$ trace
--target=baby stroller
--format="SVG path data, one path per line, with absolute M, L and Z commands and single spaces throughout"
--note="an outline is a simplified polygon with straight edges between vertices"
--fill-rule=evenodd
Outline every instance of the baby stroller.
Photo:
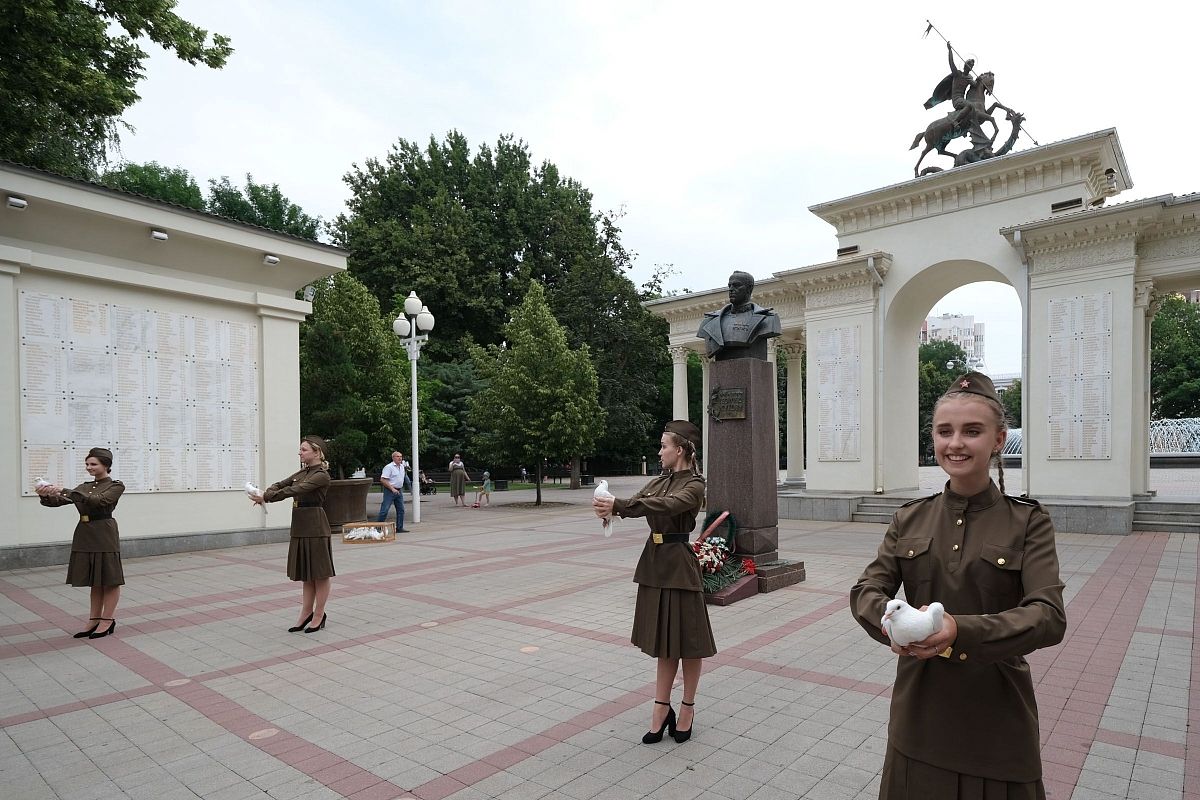
M 426 477 L 422 476 L 422 478 L 419 482 L 420 490 L 420 495 L 436 495 L 437 491 L 436 483 Z

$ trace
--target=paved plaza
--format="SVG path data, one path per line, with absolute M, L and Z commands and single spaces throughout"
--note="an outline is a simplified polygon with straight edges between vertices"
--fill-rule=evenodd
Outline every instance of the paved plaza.
M 847 611 L 847 592 L 883 537 L 882 525 L 782 520 L 779 550 L 807 562 L 807 582 L 710 611 L 720 654 L 706 662 L 691 742 L 641 745 L 651 709 L 654 662 L 628 644 L 635 595 L 630 576 L 647 531 L 641 521 L 619 521 L 608 539 L 586 506 L 591 491 L 549 490 L 544 497 L 560 505 L 534 510 L 517 505 L 531 493 L 496 493 L 492 509 L 453 508 L 445 494 L 423 503 L 423 522 L 394 544 L 334 544 L 337 570 L 327 629 L 311 635 L 290 634 L 300 593 L 284 576 L 286 543 L 128 560 L 116 635 L 93 641 L 71 639 L 87 609 L 87 591 L 62 585 L 66 567 L 0 572 L 0 797 L 11 800 L 132 798 L 238 800 L 562 798 L 566 799 L 847 800 L 876 797 L 895 656 L 862 633 Z M 1143 533 L 1127 536 L 1059 535 L 1069 626 L 1064 643 L 1030 657 L 1038 688 L 1047 790 L 1055 800 L 1200 798 L 1200 664 L 1197 572 L 1200 536 Z M 642 479 L 617 479 L 616 493 L 627 494 Z

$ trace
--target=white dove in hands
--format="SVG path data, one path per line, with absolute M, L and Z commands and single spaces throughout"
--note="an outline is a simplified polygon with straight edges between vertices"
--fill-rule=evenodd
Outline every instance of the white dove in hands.
M 601 480 L 597 485 L 594 494 L 594 498 L 611 499 L 615 499 L 615 496 L 609 491 L 607 480 Z M 612 533 L 612 515 L 610 514 L 605 516 L 601 517 L 603 533 L 608 538 Z
M 248 497 L 257 504 L 261 505 L 261 506 L 265 515 L 267 512 L 266 506 L 262 499 L 262 492 L 256 485 L 249 481 L 244 484 L 244 489 Z
M 887 603 L 880 627 L 886 632 L 893 643 L 899 646 L 904 647 L 914 642 L 919 642 L 942 630 L 943 625 L 944 607 L 940 602 L 931 603 L 924 611 L 920 611 L 901 599 L 892 599 Z

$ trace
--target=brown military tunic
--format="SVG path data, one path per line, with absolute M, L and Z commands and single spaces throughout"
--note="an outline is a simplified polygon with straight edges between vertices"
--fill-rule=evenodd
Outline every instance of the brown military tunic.
M 880 626 L 885 606 L 903 584 L 906 600 L 915 607 L 939 601 L 958 623 L 958 634 L 948 656 L 926 660 L 899 657 L 889 723 L 889 745 L 880 798 L 950 798 L 984 797 L 1043 798 L 1037 708 L 1026 654 L 1062 641 L 1066 623 L 1053 526 L 1047 513 L 1034 501 L 1006 496 L 991 482 L 985 491 L 968 498 L 949 491 L 907 505 L 896 512 L 875 558 L 851 591 L 851 610 L 858 622 L 876 641 L 890 643 Z
M 74 531 L 66 583 L 75 586 L 116 586 L 125 584 L 120 556 L 119 531 L 112 514 L 125 488 L 121 481 L 107 477 L 84 483 L 59 495 L 40 497 L 41 504 L 48 507 L 74 505 L 81 516 Z
M 613 509 L 619 517 L 645 517 L 652 530 L 635 570 L 634 581 L 639 584 L 635 610 L 632 642 L 648 655 L 658 658 L 705 658 L 717 653 L 702 589 L 700 566 L 687 540 L 656 543 L 654 534 L 679 534 L 682 539 L 695 528 L 697 514 L 704 501 L 705 479 L 687 470 L 680 470 L 654 478 L 629 500 L 615 499 Z
M 326 468 L 319 464 L 300 470 L 287 478 L 270 486 L 262 492 L 265 502 L 274 502 L 293 497 L 293 506 L 287 568 L 287 576 L 294 581 L 307 581 L 331 577 L 336 574 L 334 569 L 330 527 L 322 505 L 331 480 Z

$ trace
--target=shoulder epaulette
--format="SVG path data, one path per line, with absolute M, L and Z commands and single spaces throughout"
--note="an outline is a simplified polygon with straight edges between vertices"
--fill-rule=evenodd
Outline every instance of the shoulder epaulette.
M 1019 496 L 1005 495 L 1011 501 L 1023 505 L 1034 507 L 1040 507 L 1040 504 L 1037 500 L 1024 495 Z
M 113 483 L 117 484 L 121 484 L 123 482 L 118 479 L 111 479 Z
M 939 497 L 941 493 L 940 492 L 926 497 L 916 498 L 905 503 L 900 506 L 902 508 Z

